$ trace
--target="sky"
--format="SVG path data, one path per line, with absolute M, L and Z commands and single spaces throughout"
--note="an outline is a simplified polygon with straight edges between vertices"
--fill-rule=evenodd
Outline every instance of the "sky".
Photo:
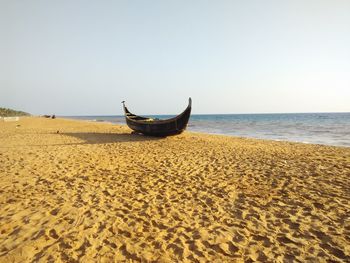
M 121 101 L 125 100 L 128 107 L 134 114 L 179 114 L 187 105 L 189 96 L 193 101 L 192 114 L 311 112 L 350 112 L 350 0 L 268 0 L 264 1 L 204 0 L 170 0 L 78 1 L 0 0 L 0 107 L 7 107 L 36 114 L 77 115 L 123 115 Z

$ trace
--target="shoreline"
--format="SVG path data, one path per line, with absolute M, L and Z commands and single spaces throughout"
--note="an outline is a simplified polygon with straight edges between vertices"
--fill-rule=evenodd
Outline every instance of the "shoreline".
M 175 136 L 159 138 L 131 134 L 126 126 L 105 123 L 56 118 L 50 119 L 27 117 L 15 122 L 0 123 L 0 213 L 2 223 L 0 227 L 0 261 L 26 262 L 31 261 L 99 261 L 103 262 L 120 261 L 150 261 L 169 262 L 218 261 L 222 262 L 263 261 L 346 261 L 350 256 L 349 190 L 350 186 L 350 148 L 343 147 L 284 142 L 188 132 Z
M 224 136 L 236 138 L 251 140 L 257 140 L 277 142 L 297 144 L 308 145 L 322 146 L 331 147 L 337 147 L 350 149 L 350 146 L 346 146 L 327 144 L 307 142 L 296 141 L 277 139 L 269 139 L 253 137 L 248 137 L 233 135 L 224 134 L 220 133 L 209 133 L 193 131 L 186 131 L 188 132 L 201 134 L 206 135 L 220 136 Z
M 314 145 L 331 147 L 350 148 L 350 146 L 342 145 L 338 145 L 323 143 L 317 143 L 307 142 L 297 141 L 278 139 L 270 139 L 254 137 L 249 137 L 219 133 L 214 133 L 198 131 L 193 131 L 188 129 L 188 126 L 185 132 L 190 133 L 200 134 L 204 135 L 223 136 L 231 137 L 235 138 L 246 139 L 251 140 L 249 139 L 256 140 L 269 141 L 280 142 L 295 143 L 299 143 L 305 145 Z M 59 119 L 72 120 L 81 121 L 85 121 L 95 123 L 107 123 L 107 124 L 123 126 L 127 128 L 128 128 L 126 124 L 124 123 L 115 122 L 107 121 L 85 120 L 81 119 L 77 119 L 71 118 L 73 119 L 62 117 L 58 117 Z

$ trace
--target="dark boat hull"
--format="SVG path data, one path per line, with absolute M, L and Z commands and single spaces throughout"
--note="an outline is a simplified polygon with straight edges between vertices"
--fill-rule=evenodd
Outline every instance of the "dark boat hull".
M 157 136 L 161 137 L 179 134 L 185 130 L 190 117 L 191 111 L 191 99 L 190 97 L 188 106 L 182 113 L 175 117 L 170 119 L 164 120 L 153 120 L 150 118 L 146 118 L 139 116 L 133 114 L 129 112 L 124 104 L 124 110 L 125 114 L 126 122 L 129 128 L 136 132 L 151 136 Z

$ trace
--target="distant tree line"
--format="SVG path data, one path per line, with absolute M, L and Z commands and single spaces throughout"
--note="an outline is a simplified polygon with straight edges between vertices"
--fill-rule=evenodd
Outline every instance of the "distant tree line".
M 31 114 L 21 111 L 19 111 L 6 108 L 1 108 L 0 106 L 0 115 L 1 117 L 5 117 L 22 116 L 28 116 Z

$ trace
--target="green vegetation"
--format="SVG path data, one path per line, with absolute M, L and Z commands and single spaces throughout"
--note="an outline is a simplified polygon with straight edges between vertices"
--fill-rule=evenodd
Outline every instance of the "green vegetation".
M 28 116 L 31 114 L 22 111 L 18 111 L 6 108 L 1 108 L 0 106 L 0 116 L 3 117 L 21 116 Z

